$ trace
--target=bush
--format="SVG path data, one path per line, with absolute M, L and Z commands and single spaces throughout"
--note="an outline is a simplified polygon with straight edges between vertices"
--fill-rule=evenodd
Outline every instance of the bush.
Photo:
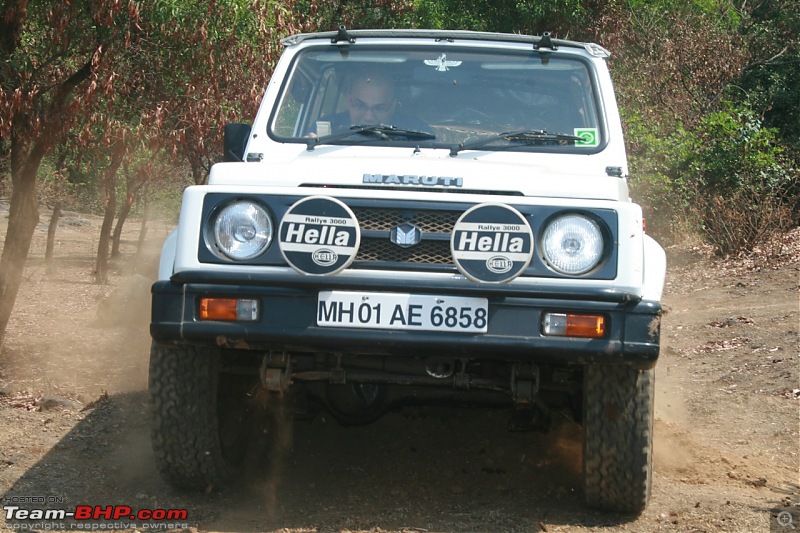
M 789 158 L 784 155 L 776 130 L 764 127 L 763 122 L 749 107 L 726 104 L 723 109 L 702 118 L 695 129 L 688 131 L 678 127 L 670 134 L 657 135 L 633 119 L 628 125 L 631 142 L 632 191 L 645 206 L 646 215 L 655 217 L 647 227 L 660 229 L 651 232 L 663 239 L 659 232 L 667 228 L 667 240 L 685 229 L 687 220 L 722 255 L 750 251 L 774 233 L 787 230 L 797 223 L 797 214 L 800 207 L 800 179 Z
M 779 188 L 788 182 L 790 173 L 781 157 L 782 149 L 778 143 L 777 131 L 764 127 L 760 118 L 749 108 L 729 105 L 726 109 L 712 114 L 702 120 L 694 135 L 694 145 L 686 160 L 687 167 L 697 178 L 701 193 L 710 193 L 727 194 L 751 188 L 755 186 L 759 189 L 768 188 Z
M 766 187 L 756 187 L 736 191 L 728 195 L 699 196 L 695 211 L 702 224 L 703 237 L 722 255 L 733 255 L 743 252 L 750 252 L 757 246 L 768 242 L 771 236 L 789 230 L 794 224 L 792 210 L 784 196 Z
M 675 171 L 676 161 L 681 160 L 686 134 L 680 127 L 666 128 L 652 126 L 647 120 L 640 116 L 624 118 L 627 136 L 630 170 L 629 183 L 632 197 L 642 206 L 648 233 L 664 244 L 676 242 L 685 235 L 690 204 L 686 191 L 688 186 L 684 181 L 686 175 Z M 669 128 L 673 133 L 664 133 Z
M 795 222 L 791 213 L 798 202 L 798 177 L 778 142 L 777 131 L 763 126 L 761 119 L 748 107 L 727 105 L 725 109 L 705 117 L 693 135 L 681 166 L 683 171 L 695 178 L 695 184 L 687 191 L 705 239 L 723 255 L 751 250 L 775 232 L 788 230 Z

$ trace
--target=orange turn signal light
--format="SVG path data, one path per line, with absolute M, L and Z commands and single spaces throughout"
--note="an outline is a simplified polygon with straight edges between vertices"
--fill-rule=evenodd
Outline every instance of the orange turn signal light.
M 256 300 L 248 299 L 224 298 L 202 298 L 200 301 L 200 319 L 205 320 L 228 321 L 255 321 L 258 317 L 258 305 Z
M 606 318 L 602 315 L 574 314 L 569 313 L 545 313 L 542 326 L 544 335 L 587 338 L 601 338 L 605 336 L 606 332 Z

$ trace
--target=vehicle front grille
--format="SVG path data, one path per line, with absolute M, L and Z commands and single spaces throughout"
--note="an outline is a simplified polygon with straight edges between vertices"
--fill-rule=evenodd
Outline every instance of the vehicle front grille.
M 353 266 L 368 268 L 380 267 L 382 262 L 387 267 L 397 268 L 397 263 L 410 263 L 409 268 L 422 265 L 454 268 L 450 247 L 450 237 L 454 226 L 463 211 L 379 208 L 375 207 L 352 207 L 362 232 L 361 244 Z M 407 247 L 401 247 L 391 242 L 390 233 L 394 228 L 406 223 L 413 224 L 421 230 L 421 243 Z
M 355 261 L 390 262 L 397 262 L 439 265 L 453 265 L 449 241 L 423 241 L 418 245 L 407 248 L 400 247 L 392 243 L 386 237 L 385 242 L 379 239 L 366 239 L 362 238 L 362 242 L 357 255 Z
M 362 231 L 390 231 L 395 227 L 404 223 L 410 223 L 419 227 L 423 233 L 437 233 L 449 235 L 462 212 L 434 210 L 427 211 L 368 208 L 352 208 L 357 218 Z

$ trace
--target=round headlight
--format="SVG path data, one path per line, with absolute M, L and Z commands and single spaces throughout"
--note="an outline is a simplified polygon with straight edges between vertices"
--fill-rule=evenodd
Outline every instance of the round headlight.
M 594 221 L 579 215 L 567 215 L 558 218 L 548 225 L 543 236 L 543 251 L 546 261 L 558 272 L 571 275 L 578 275 L 588 272 L 598 264 L 602 257 L 604 244 L 602 232 L 598 224 Z
M 227 206 L 219 212 L 214 224 L 214 237 L 216 246 L 226 256 L 232 259 L 241 261 L 251 259 L 263 253 L 271 243 L 273 230 L 271 220 L 265 209 L 254 203 L 242 201 Z

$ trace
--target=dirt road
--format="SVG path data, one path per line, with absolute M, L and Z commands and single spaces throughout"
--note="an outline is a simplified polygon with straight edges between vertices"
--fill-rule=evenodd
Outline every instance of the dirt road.
M 148 289 L 156 247 L 148 249 L 151 259 L 135 257 L 136 224 L 132 224 L 109 287 L 94 286 L 91 273 L 99 220 L 69 213 L 60 225 L 56 270 L 49 275 L 42 261 L 46 227 L 40 227 L 8 334 L 0 353 L 0 494 L 5 508 L 33 509 L 40 497 L 44 508 L 73 510 L 78 506 L 122 505 L 135 509 L 187 510 L 187 517 L 169 524 L 194 531 L 436 531 L 441 532 L 550 531 L 771 531 L 792 531 L 774 520 L 780 511 L 793 511 L 798 529 L 798 415 L 800 404 L 798 333 L 800 276 L 800 233 L 789 236 L 783 259 L 775 269 L 750 264 L 713 262 L 701 251 L 684 248 L 670 250 L 662 356 L 658 364 L 653 498 L 641 517 L 609 515 L 587 510 L 581 500 L 580 431 L 565 417 L 550 434 L 507 432 L 507 413 L 488 409 L 411 408 L 396 412 L 367 427 L 343 428 L 325 414 L 308 421 L 281 417 L 281 442 L 254 455 L 239 489 L 213 494 L 187 494 L 168 489 L 155 472 L 148 436 L 149 410 L 146 392 Z M 0 516 L 0 527 L 48 529 L 49 520 L 18 521 Z M 0 236 L 4 234 L 7 214 L 0 203 Z M 150 231 L 155 242 L 164 237 L 163 225 Z M 133 521 L 125 519 L 115 525 L 133 530 Z

